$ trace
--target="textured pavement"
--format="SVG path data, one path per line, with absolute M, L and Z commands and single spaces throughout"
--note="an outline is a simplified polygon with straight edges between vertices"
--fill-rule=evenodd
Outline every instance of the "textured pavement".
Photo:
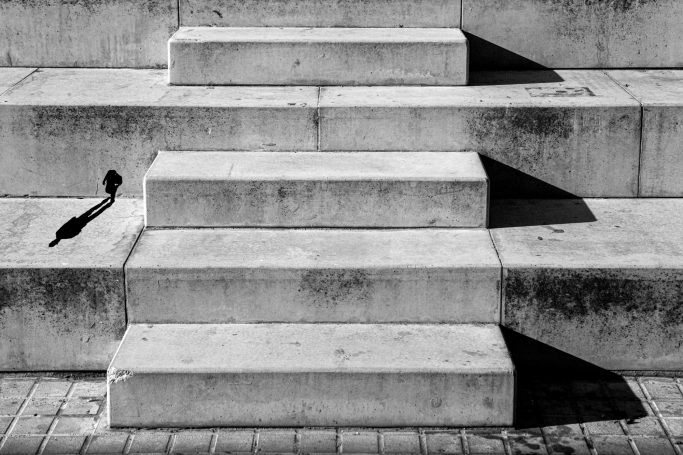
M 518 384 L 518 428 L 472 429 L 315 429 L 295 428 L 291 429 L 113 430 L 108 427 L 106 415 L 106 380 L 104 375 L 74 375 L 64 374 L 37 376 L 14 374 L 0 374 L 0 454 L 191 453 L 407 453 L 421 454 L 442 453 L 467 454 L 590 454 L 683 455 L 683 380 L 678 377 L 622 377 L 609 373 L 592 380 L 577 378 L 522 377 Z

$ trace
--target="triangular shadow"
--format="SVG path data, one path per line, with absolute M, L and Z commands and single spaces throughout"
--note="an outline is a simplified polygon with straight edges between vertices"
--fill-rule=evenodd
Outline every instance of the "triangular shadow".
M 468 40 L 470 57 L 470 69 L 473 71 L 482 71 L 493 70 L 497 71 L 508 70 L 522 70 L 526 71 L 533 70 L 550 70 L 532 77 L 541 77 L 541 80 L 531 80 L 527 82 L 561 82 L 563 79 L 556 73 L 545 66 L 473 34 L 472 33 L 464 32 Z
M 647 416 L 646 405 L 623 377 L 507 328 L 501 328 L 516 370 L 516 398 L 515 427 L 519 429 L 572 424 L 584 422 L 627 419 L 629 421 Z

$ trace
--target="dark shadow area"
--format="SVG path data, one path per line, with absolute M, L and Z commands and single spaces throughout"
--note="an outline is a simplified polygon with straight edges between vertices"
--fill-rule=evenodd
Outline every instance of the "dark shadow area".
M 627 419 L 629 421 L 647 416 L 645 405 L 623 377 L 509 329 L 502 327 L 502 331 L 516 369 L 517 388 L 516 395 L 515 427 L 519 429 L 572 424 L 584 422 Z
M 507 198 L 532 198 L 555 199 L 577 199 L 576 195 L 561 189 L 523 172 L 486 156 L 480 155 L 481 160 L 490 181 L 490 195 L 492 199 Z
M 80 234 L 83 228 L 106 210 L 113 204 L 113 200 L 111 198 L 107 198 L 89 209 L 78 217 L 73 217 L 69 220 L 56 231 L 55 238 L 49 245 L 49 247 L 55 247 L 61 240 L 73 238 Z
M 470 67 L 471 71 L 503 71 L 517 70 L 521 71 L 538 70 L 550 70 L 541 74 L 545 74 L 544 80 L 530 81 L 531 82 L 561 82 L 562 78 L 545 66 L 491 42 L 470 33 L 464 31 L 469 43 Z

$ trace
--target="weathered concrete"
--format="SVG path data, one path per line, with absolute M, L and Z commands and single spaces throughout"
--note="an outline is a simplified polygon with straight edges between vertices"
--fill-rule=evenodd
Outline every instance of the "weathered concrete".
M 601 71 L 575 71 L 503 73 L 472 73 L 472 87 L 339 87 L 322 89 L 320 101 L 320 150 L 473 150 L 562 190 L 581 196 L 636 196 L 639 147 L 640 109 L 639 103 Z
M 141 237 L 126 266 L 126 278 L 129 321 L 163 323 L 298 322 L 499 322 L 500 284 L 500 265 L 487 230 L 438 229 L 410 230 L 315 230 L 223 229 L 179 230 L 148 230 Z
M 178 26 L 177 0 L 5 0 L 0 3 L 0 66 L 105 67 L 167 67 L 166 42 Z
M 608 369 L 635 370 L 678 370 L 683 364 L 683 205 L 683 199 L 623 199 L 615 200 L 589 199 L 584 201 L 561 200 L 529 201 L 501 200 L 491 206 L 492 220 L 511 227 L 491 230 L 504 270 L 504 325 L 530 337 Z M 570 223 L 571 214 L 578 214 Z
M 455 0 L 313 0 L 180 0 L 180 21 L 182 26 L 253 27 L 261 26 L 282 27 L 450 27 L 460 28 L 461 0 Z
M 0 68 L 0 95 L 2 95 L 5 91 L 9 89 L 33 72 L 36 68 Z
M 459 29 L 451 28 L 334 28 L 222 27 L 181 27 L 169 41 L 169 80 L 171 84 L 182 85 L 461 85 L 467 84 L 468 64 L 467 40 Z
M 230 226 L 323 227 L 486 227 L 488 204 L 488 180 L 478 155 L 474 153 L 426 152 L 160 152 L 145 178 L 146 225 L 159 227 Z
M 639 195 L 645 197 L 683 197 L 683 70 L 650 70 L 648 71 L 612 71 L 608 73 L 637 99 L 643 106 L 642 140 L 640 165 L 640 188 Z
M 0 195 L 93 196 L 102 194 L 101 180 L 108 169 L 116 169 L 124 178 L 121 195 L 142 195 L 143 176 L 159 150 L 262 149 L 315 150 L 317 142 L 317 89 L 294 87 L 168 87 L 164 70 L 49 69 L 34 73 L 23 83 L 0 96 Z
M 78 217 L 103 199 L 0 199 L 0 370 L 30 371 L 51 370 L 101 370 L 107 366 L 126 328 L 123 265 L 143 225 L 143 205 L 141 200 L 119 199 L 83 228 L 75 238 L 62 240 L 54 247 L 48 246 L 58 229 L 72 217 Z
M 598 1 L 572 0 L 463 0 L 463 29 L 471 36 L 473 67 L 499 70 L 536 68 L 541 65 L 551 68 L 582 68 L 677 67 L 683 65 L 683 45 L 680 38 L 683 34 L 683 3 L 678 0 L 620 0 Z
M 131 325 L 107 373 L 110 426 L 188 427 L 239 426 L 411 426 L 508 425 L 512 423 L 514 384 L 513 366 L 499 328 L 491 325 L 258 324 L 185 325 Z

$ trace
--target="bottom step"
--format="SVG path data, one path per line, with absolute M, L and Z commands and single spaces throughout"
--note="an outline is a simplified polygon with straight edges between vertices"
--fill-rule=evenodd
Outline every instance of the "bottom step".
M 511 426 L 513 414 L 514 370 L 503 338 L 497 325 L 301 324 L 212 324 L 152 325 L 142 324 L 129 327 L 108 372 L 108 389 L 111 427 L 324 426 Z

